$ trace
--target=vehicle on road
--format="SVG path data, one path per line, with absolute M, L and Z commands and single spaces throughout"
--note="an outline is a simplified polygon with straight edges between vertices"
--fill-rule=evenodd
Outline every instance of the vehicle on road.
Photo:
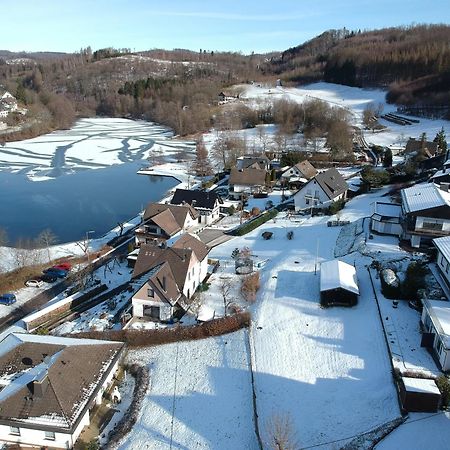
M 67 276 L 68 272 L 64 270 L 55 268 L 51 267 L 53 268 L 48 268 L 43 271 L 44 274 L 47 274 L 52 275 L 58 278 L 64 278 Z
M 39 279 L 47 283 L 53 283 L 57 281 L 57 277 L 48 273 L 46 273 L 39 277 Z
M 44 281 L 40 279 L 30 279 L 25 282 L 25 285 L 28 287 L 34 287 L 39 288 L 43 286 L 44 285 Z
M 62 269 L 60 270 L 70 271 L 72 267 L 71 264 L 67 263 L 59 263 L 61 264 L 54 265 L 53 268 Z
M 0 304 L 6 305 L 10 305 L 16 302 L 17 300 L 15 295 L 11 293 L 8 293 L 0 295 Z

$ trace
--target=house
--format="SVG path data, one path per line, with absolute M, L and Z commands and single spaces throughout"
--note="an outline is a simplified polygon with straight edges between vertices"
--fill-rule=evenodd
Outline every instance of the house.
M 241 198 L 242 195 L 250 195 L 262 192 L 266 186 L 266 178 L 267 174 L 266 170 L 262 170 L 253 168 L 249 168 L 240 170 L 232 167 L 229 179 L 229 196 L 237 200 Z
M 321 305 L 325 306 L 334 305 L 352 306 L 356 305 L 359 293 L 359 289 L 357 280 L 355 267 L 340 260 L 333 260 L 322 262 L 320 266 L 320 291 Z
M 215 192 L 195 190 L 176 189 L 175 193 L 170 203 L 173 205 L 190 205 L 199 213 L 198 222 L 205 225 L 209 225 L 219 219 L 219 212 L 221 201 L 220 197 Z
M 190 229 L 198 225 L 198 220 L 200 215 L 190 204 L 178 205 L 154 203 L 150 203 L 147 207 L 144 213 L 142 226 L 136 229 L 135 236 L 137 245 L 163 241 Z
M 316 176 L 319 173 L 309 161 L 305 160 L 300 162 L 295 165 L 284 170 L 281 175 L 280 180 L 286 187 L 286 185 L 291 189 L 298 189 L 312 178 Z
M 238 99 L 239 99 L 239 94 L 236 94 L 232 92 L 225 91 L 221 91 L 218 95 L 218 100 L 219 104 L 222 104 L 235 101 Z
M 0 443 L 13 444 L 36 447 L 71 449 L 84 427 L 90 424 L 90 409 L 101 403 L 104 392 L 110 389 L 124 350 L 124 344 L 116 342 L 16 333 L 10 333 L 0 342 Z
M 17 102 L 14 96 L 12 95 L 7 91 L 2 91 L 4 92 L 0 92 L 0 117 L 7 117 L 11 111 L 12 112 L 17 111 L 18 107 Z
M 430 245 L 433 238 L 450 235 L 450 193 L 440 189 L 433 183 L 413 185 L 412 187 L 401 190 L 402 210 L 402 216 L 401 221 L 403 230 L 401 238 L 410 240 L 412 247 L 418 248 L 425 245 Z
M 253 156 L 242 156 L 237 158 L 236 163 L 236 168 L 239 170 L 248 169 L 250 168 L 262 170 L 270 170 L 270 160 L 264 155 L 255 155 Z
M 434 239 L 433 238 L 433 243 L 437 250 L 436 263 L 441 275 L 443 280 L 446 284 L 450 290 L 450 236 L 446 236 Z
M 177 238 L 170 247 L 162 248 L 157 246 L 142 244 L 134 267 L 133 278 L 137 278 L 148 272 L 148 280 L 132 299 L 134 316 L 141 317 L 147 316 L 162 320 L 167 320 L 188 309 L 191 297 L 207 276 L 208 269 L 207 256 L 210 249 L 195 236 L 186 233 Z
M 429 349 L 435 356 L 444 372 L 450 370 L 450 303 L 446 301 L 433 300 L 423 299 L 423 308 L 421 318 L 421 323 L 423 330 L 422 341 L 421 345 Z
M 422 140 L 420 139 L 410 138 L 406 145 L 405 152 L 407 153 L 418 152 L 422 152 L 429 157 L 433 157 L 439 152 L 439 148 L 436 142 Z
M 340 173 L 335 168 L 331 168 L 324 172 L 320 172 L 308 181 L 294 196 L 295 210 L 297 211 L 312 208 L 322 208 L 330 206 L 334 202 L 346 198 L 346 194 L 348 189 L 348 185 Z
M 392 235 L 400 237 L 402 233 L 402 229 L 400 217 L 401 217 L 401 205 L 383 202 L 375 202 L 374 207 L 374 211 L 371 217 L 371 230 L 378 233 L 383 234 Z

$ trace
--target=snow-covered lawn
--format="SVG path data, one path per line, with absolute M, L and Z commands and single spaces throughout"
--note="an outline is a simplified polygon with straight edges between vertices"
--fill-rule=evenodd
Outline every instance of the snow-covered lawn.
M 181 449 L 212 449 L 217 450 L 244 449 L 249 450 L 258 448 L 253 421 L 251 380 L 249 366 L 249 358 L 246 329 L 232 334 L 203 340 L 171 344 L 131 351 L 128 357 L 130 361 L 148 365 L 150 369 L 150 387 L 145 398 L 137 422 L 130 433 L 119 448 L 123 450 L 160 449 L 174 448 Z
M 298 222 L 287 220 L 280 213 L 275 222 L 271 221 L 251 233 L 213 249 L 211 257 L 229 260 L 233 248 L 250 247 L 257 261 L 266 261 L 261 273 L 262 284 L 259 296 L 253 308 L 253 321 L 251 332 L 256 370 L 255 375 L 258 415 L 260 428 L 275 415 L 290 417 L 301 446 L 318 445 L 320 449 L 331 448 L 329 442 L 342 438 L 342 444 L 352 436 L 370 430 L 399 416 L 397 397 L 393 383 L 388 353 L 367 269 L 372 259 L 355 253 L 343 258 L 347 262 L 356 265 L 361 293 L 358 305 L 353 308 L 321 308 L 319 304 L 319 263 L 314 275 L 315 262 L 334 258 L 334 249 L 341 227 L 332 228 L 325 226 L 330 217 L 304 218 Z M 385 192 L 379 191 L 358 198 L 348 204 L 340 217 L 355 220 L 371 215 L 371 204 Z M 274 239 L 267 241 L 261 239 L 262 231 L 273 231 Z M 294 230 L 294 240 L 286 240 L 286 231 Z M 216 303 L 207 303 L 219 308 L 221 298 L 216 294 Z

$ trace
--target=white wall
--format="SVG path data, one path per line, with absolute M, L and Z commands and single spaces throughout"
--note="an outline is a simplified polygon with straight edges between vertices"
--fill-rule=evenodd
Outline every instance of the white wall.
M 378 221 L 373 218 L 371 220 L 371 226 L 372 230 L 382 234 L 386 234 L 390 235 L 401 236 L 402 232 L 402 228 L 400 224 L 396 223 Z
M 437 223 L 442 224 L 442 231 L 445 233 L 449 233 L 450 235 L 450 220 L 444 219 L 437 219 L 419 216 L 416 218 L 415 230 L 420 230 L 425 233 L 430 229 L 424 228 L 423 227 L 423 223 L 426 222 Z
M 440 250 L 438 250 L 437 257 L 437 264 L 440 269 L 443 276 L 444 278 L 445 276 L 445 281 L 450 285 L 450 263 L 443 255 Z
M 318 207 L 319 208 L 331 204 L 329 197 L 325 193 L 319 184 L 313 179 L 305 185 L 296 193 L 294 197 L 295 209 L 297 211 L 314 207 Z M 334 199 L 334 201 L 344 198 L 345 194 L 344 193 Z

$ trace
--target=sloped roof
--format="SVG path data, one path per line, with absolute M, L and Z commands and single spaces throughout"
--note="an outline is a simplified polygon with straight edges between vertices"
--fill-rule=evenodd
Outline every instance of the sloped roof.
M 255 165 L 261 170 L 265 170 L 266 166 L 270 161 L 265 155 L 256 156 L 252 155 L 253 156 L 247 156 L 239 157 L 237 160 L 237 165 L 239 169 L 244 169 L 249 168 Z
M 119 356 L 123 343 L 101 341 L 95 340 L 62 338 L 50 336 L 40 336 L 14 333 L 7 336 L 1 343 L 2 350 L 0 356 L 0 378 L 9 380 L 9 384 L 0 392 L 0 419 L 38 424 L 68 429 L 72 429 L 92 398 L 111 366 Z M 36 380 L 44 380 L 44 389 L 41 395 L 34 391 L 33 384 Z
M 189 204 L 196 208 L 210 209 L 210 210 L 214 209 L 216 202 L 221 200 L 215 192 L 196 190 L 176 189 L 175 193 L 171 201 L 171 204 L 176 205 Z
M 436 247 L 444 256 L 447 260 L 448 261 L 450 261 L 450 236 L 446 236 L 442 237 L 433 239 L 433 242 Z
M 305 178 L 309 180 L 310 179 L 317 175 L 318 171 L 315 168 L 307 159 L 296 164 L 295 166 L 301 173 L 304 177 Z
M 153 222 L 164 231 L 167 235 L 172 236 L 178 232 L 181 231 L 182 227 L 176 220 L 170 209 L 166 209 L 160 213 L 153 216 L 149 221 Z
M 266 171 L 258 169 L 250 168 L 239 170 L 232 167 L 229 179 L 229 184 L 232 185 L 258 186 L 264 186 L 266 181 Z
M 401 193 L 403 207 L 406 213 L 412 213 L 417 211 L 421 211 L 444 206 L 450 206 L 450 193 L 441 190 L 433 183 L 428 183 L 424 184 L 419 184 L 402 190 Z
M 198 218 L 199 214 L 192 206 L 188 205 L 160 204 L 162 203 L 150 203 L 146 208 L 144 215 L 144 221 L 149 219 L 167 210 L 170 210 L 177 224 L 182 228 L 186 220 L 186 216 L 189 214 L 194 219 Z
M 318 173 L 314 178 L 324 191 L 327 196 L 331 199 L 334 199 L 348 190 L 348 185 L 340 173 L 334 168 L 330 168 L 324 172 Z
M 382 217 L 390 217 L 399 218 L 401 214 L 401 205 L 391 203 L 381 202 L 375 202 L 374 209 L 374 214 L 376 214 Z
M 321 292 L 340 288 L 359 295 L 359 290 L 357 282 L 356 271 L 355 267 L 340 260 L 332 260 L 330 261 L 322 262 L 320 269 L 320 290 Z
M 197 237 L 193 235 L 188 233 L 184 233 L 173 243 L 172 248 L 184 249 L 188 249 L 193 250 L 198 260 L 201 261 L 209 254 L 210 248 L 206 245 Z
M 433 154 L 438 150 L 438 144 L 434 142 L 430 141 L 423 141 L 419 139 L 410 138 L 407 143 L 405 148 L 406 152 L 411 152 L 418 151 L 422 149 L 427 150 Z
M 194 250 L 186 249 L 182 249 L 170 247 L 164 249 L 154 245 L 148 244 L 142 244 L 140 250 L 134 269 L 132 277 L 135 278 L 149 271 L 156 266 L 166 262 L 170 265 L 171 270 L 173 274 L 178 287 L 182 292 L 184 285 L 189 265 Z

